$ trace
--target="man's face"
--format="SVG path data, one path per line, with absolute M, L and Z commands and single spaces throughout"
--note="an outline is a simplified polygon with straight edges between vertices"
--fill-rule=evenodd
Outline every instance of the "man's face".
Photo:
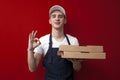
M 52 26 L 54 28 L 58 29 L 62 27 L 63 27 L 66 22 L 66 20 L 64 14 L 59 11 L 55 11 L 51 13 L 50 17 L 49 22 Z

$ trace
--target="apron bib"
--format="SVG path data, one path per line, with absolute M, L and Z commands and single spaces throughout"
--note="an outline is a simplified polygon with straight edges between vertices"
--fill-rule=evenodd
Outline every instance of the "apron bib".
M 50 33 L 49 42 L 49 48 L 47 52 L 43 61 L 43 64 L 46 70 L 46 73 L 45 80 L 73 80 L 73 69 L 72 62 L 71 62 L 66 59 L 64 59 L 57 55 L 58 48 L 52 48 L 52 36 Z M 65 35 L 66 38 L 69 45 L 70 45 L 70 42 L 67 36 Z

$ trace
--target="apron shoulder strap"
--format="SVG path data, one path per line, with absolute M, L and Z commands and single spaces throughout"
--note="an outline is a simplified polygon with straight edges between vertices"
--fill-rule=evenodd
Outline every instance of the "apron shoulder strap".
M 49 40 L 49 48 L 52 48 L 52 35 L 50 33 Z
M 65 33 L 65 36 L 69 45 L 71 45 L 69 39 L 67 35 Z

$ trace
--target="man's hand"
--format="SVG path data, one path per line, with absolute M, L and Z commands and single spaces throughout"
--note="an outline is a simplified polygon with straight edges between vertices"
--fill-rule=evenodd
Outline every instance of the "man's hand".
M 81 65 L 81 61 L 83 61 L 83 60 L 71 59 L 67 59 L 73 63 L 73 67 L 75 71 L 79 71 L 80 70 L 82 66 Z
M 39 44 L 40 46 L 40 42 L 38 38 L 35 38 L 37 31 L 31 31 L 33 32 L 29 34 L 28 47 L 28 51 L 33 51 L 35 47 L 36 48 Z

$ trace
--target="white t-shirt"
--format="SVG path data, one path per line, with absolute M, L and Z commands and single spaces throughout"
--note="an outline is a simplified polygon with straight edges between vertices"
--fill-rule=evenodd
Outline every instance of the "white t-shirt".
M 39 39 L 41 43 L 39 46 L 34 49 L 34 52 L 40 54 L 44 54 L 45 56 L 47 52 L 49 47 L 49 40 L 50 34 L 46 34 L 48 35 L 43 36 Z M 68 43 L 66 37 L 63 39 L 64 40 L 60 42 L 56 41 L 52 36 L 52 48 L 59 48 L 60 45 L 68 45 Z M 79 43 L 76 37 L 74 37 L 68 34 L 66 34 L 69 40 L 71 45 L 79 45 Z

